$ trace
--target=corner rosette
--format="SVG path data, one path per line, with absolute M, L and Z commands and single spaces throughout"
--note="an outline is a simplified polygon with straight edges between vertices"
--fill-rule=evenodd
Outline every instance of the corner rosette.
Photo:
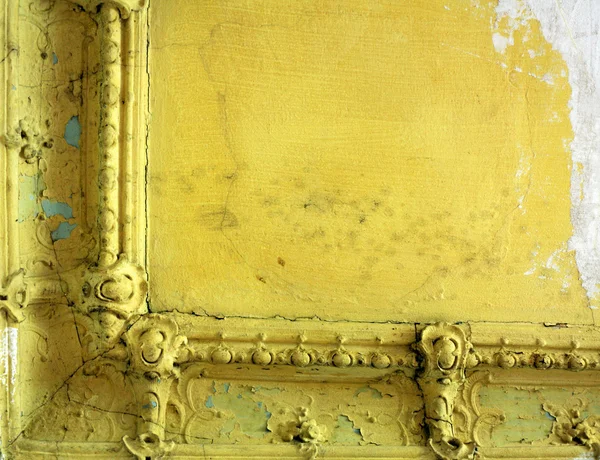
M 113 265 L 106 267 L 93 266 L 88 268 L 84 274 L 80 295 L 80 300 L 77 306 L 82 313 L 89 314 L 96 312 L 107 312 L 122 320 L 127 320 L 133 316 L 147 312 L 147 307 L 145 302 L 147 293 L 147 284 L 144 270 L 140 267 L 129 262 L 126 256 L 121 255 Z
M 75 309 L 81 314 L 78 321 L 78 326 L 86 331 L 80 332 L 85 353 L 90 358 L 106 351 L 116 345 L 129 321 L 134 317 L 147 312 L 146 298 L 147 292 L 147 283 L 144 270 L 140 267 L 129 262 L 125 255 L 121 255 L 114 264 L 106 267 L 90 266 L 82 274 L 78 300 L 75 305 Z

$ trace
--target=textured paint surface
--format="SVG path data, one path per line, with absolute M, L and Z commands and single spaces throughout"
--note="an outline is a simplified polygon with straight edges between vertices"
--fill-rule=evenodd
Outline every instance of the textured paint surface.
M 311 317 L 381 321 L 432 320 L 556 321 L 591 324 L 593 318 L 569 241 L 572 235 L 570 190 L 572 126 L 569 117 L 569 70 L 560 54 L 545 39 L 539 22 L 529 15 L 512 20 L 495 2 L 419 1 L 384 3 L 302 1 L 290 6 L 267 0 L 242 6 L 236 4 L 156 3 L 151 11 L 151 104 L 149 181 L 151 306 L 155 310 L 174 309 L 219 315 Z
M 509 386 L 493 386 L 482 389 L 479 395 L 482 407 L 501 407 L 505 416 L 505 421 L 493 429 L 490 438 L 491 445 L 504 446 L 512 444 L 539 443 L 543 442 L 552 431 L 556 418 L 549 406 L 563 408 L 567 411 L 577 411 L 579 419 L 582 421 L 589 417 L 597 417 L 600 413 L 600 393 L 597 388 L 590 389 L 580 388 L 545 388 L 541 387 L 517 388 Z
M 128 276 L 96 265 L 100 226 L 119 228 L 126 247 L 128 221 L 144 214 L 125 194 L 144 200 L 126 167 L 132 132 L 126 107 L 136 96 L 127 91 L 117 100 L 123 156 L 117 175 L 100 168 L 97 135 L 107 87 L 95 80 L 107 75 L 94 61 L 99 31 L 95 7 L 89 15 L 69 2 L 20 2 L 21 111 L 35 118 L 19 124 L 18 214 L 21 260 L 32 301 L 19 328 L 7 327 L 0 343 L 0 381 L 10 401 L 21 398 L 20 424 L 9 443 L 17 449 L 29 445 L 41 453 L 19 451 L 17 458 L 113 457 L 116 452 L 94 442 L 121 444 L 124 436 L 137 437 L 141 413 L 165 407 L 166 417 L 155 424 L 180 452 L 213 459 L 212 446 L 255 450 L 276 443 L 305 458 L 335 457 L 336 446 L 371 459 L 385 454 L 369 448 L 388 448 L 393 458 L 414 447 L 414 458 L 428 458 L 425 395 L 418 376 L 429 359 L 394 341 L 408 332 L 416 341 L 421 324 L 366 324 L 352 321 L 462 321 L 478 340 L 494 342 L 494 352 L 476 346 L 468 359 L 479 363 L 461 389 L 453 420 L 460 439 L 476 441 L 482 459 L 488 447 L 537 447 L 598 448 L 600 420 L 596 328 L 572 325 L 591 322 L 598 280 L 595 120 L 595 90 L 581 62 L 594 63 L 593 46 L 580 41 L 598 25 L 572 20 L 574 48 L 567 46 L 571 32 L 559 25 L 561 3 L 535 1 L 318 1 L 186 2 L 151 2 L 151 116 L 149 142 L 149 239 L 151 309 L 181 311 L 156 317 L 173 318 L 189 341 L 180 351 L 173 374 L 158 378 L 169 387 L 166 407 L 153 400 L 140 400 L 128 336 L 139 316 L 119 331 L 122 319 L 93 303 L 88 316 L 77 311 L 88 294 L 112 306 L 129 297 Z M 113 356 L 120 355 L 119 370 L 89 357 L 112 327 L 121 334 Z M 125 206 L 114 219 L 96 212 L 103 200 L 96 189 L 118 187 Z M 158 329 L 148 329 L 139 350 L 147 354 L 158 337 L 161 360 L 176 348 Z M 489 335 L 478 321 L 549 321 L 534 333 L 514 332 L 523 325 L 497 325 Z M 106 270 L 103 285 L 83 282 L 85 268 Z M 317 316 L 336 321 L 285 321 L 277 317 Z M 131 42 L 131 29 L 123 29 L 121 45 Z M 264 322 L 227 316 L 269 316 Z M 573 16 L 584 2 L 571 1 Z M 131 13 L 127 27 L 140 18 Z M 231 322 L 241 321 L 243 334 Z
M 194 415 L 187 423 L 184 435 L 187 442 L 195 444 L 266 443 L 289 442 L 299 434 L 298 430 L 304 422 L 312 431 L 310 437 L 328 444 L 353 445 L 422 445 L 422 409 L 418 394 L 418 389 L 405 378 L 375 380 L 370 384 L 327 384 L 316 382 L 292 383 L 261 381 L 257 374 L 254 380 L 239 380 L 230 382 L 221 380 L 199 379 L 185 379 L 194 409 Z M 173 414 L 172 421 L 175 425 L 178 421 L 177 414 Z M 201 437 L 188 435 L 191 433 L 202 433 Z M 286 439 L 286 434 L 292 434 L 291 439 Z
M 544 2 L 528 0 L 527 5 L 533 14 L 541 23 L 543 34 L 553 47 L 561 53 L 569 68 L 569 79 L 572 89 L 572 94 L 569 105 L 574 135 L 571 145 L 573 163 L 571 191 L 572 208 L 571 217 L 575 228 L 568 246 L 576 251 L 576 258 L 583 285 L 590 299 L 590 308 L 597 309 L 600 305 L 600 148 L 598 141 L 600 134 L 600 123 L 597 113 L 600 102 L 600 48 L 598 40 L 600 32 L 600 2 L 586 2 L 579 0 L 564 0 L 560 2 Z M 530 14 L 521 3 L 512 8 L 524 15 Z M 596 318 L 597 325 L 600 318 Z
M 23 222 L 28 219 L 33 219 L 39 214 L 41 205 L 40 204 L 40 198 L 46 187 L 44 182 L 43 175 L 38 173 L 39 174 L 29 175 L 22 174 L 19 179 L 19 222 Z

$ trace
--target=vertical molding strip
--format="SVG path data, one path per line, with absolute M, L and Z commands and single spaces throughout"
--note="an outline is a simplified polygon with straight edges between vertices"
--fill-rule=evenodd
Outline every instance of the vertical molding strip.
M 100 206 L 98 220 L 100 239 L 100 248 L 98 262 L 99 267 L 108 267 L 115 263 L 120 252 L 118 217 L 119 213 L 120 152 L 123 141 L 121 133 L 121 107 L 121 19 L 117 7 L 111 4 L 106 4 L 101 7 L 100 20 L 101 49 L 100 53 L 103 76 L 101 86 L 100 134 L 99 138 L 100 148 L 100 167 L 99 176 Z
M 19 5 L 18 0 L 5 0 L 3 4 L 2 45 L 2 81 L 4 98 L 2 120 L 3 147 L 4 151 L 0 157 L 0 191 L 4 196 L 0 209 L 0 339 L 0 412 L 1 424 L 0 429 L 1 453 L 5 457 L 9 445 L 20 430 L 19 419 L 19 399 L 14 388 L 18 362 L 17 355 L 18 333 L 16 326 L 23 318 L 21 311 L 27 298 L 24 292 L 23 274 L 19 269 L 19 238 L 17 217 L 18 213 L 18 171 L 19 139 L 18 87 L 19 33 L 18 29 Z

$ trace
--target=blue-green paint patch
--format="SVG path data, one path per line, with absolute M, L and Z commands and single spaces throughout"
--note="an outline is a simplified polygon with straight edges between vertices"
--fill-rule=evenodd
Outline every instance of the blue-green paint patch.
M 72 224 L 68 222 L 61 222 L 56 230 L 54 230 L 51 234 L 52 241 L 56 241 L 70 237 L 71 233 L 75 228 L 78 224 Z
M 11 90 L 16 91 L 17 89 L 18 88 L 14 85 L 11 85 Z
M 227 393 L 229 392 L 230 385 L 229 383 L 225 383 L 223 384 L 223 388 L 226 394 Z
M 79 148 L 79 143 L 82 131 L 81 132 L 81 127 L 78 116 L 73 116 L 67 123 L 65 128 L 64 137 L 67 143 L 72 146 Z
M 56 54 L 56 53 L 53 52 L 52 55 L 52 61 L 53 65 L 56 65 L 58 62 L 58 58 Z
M 143 409 L 153 409 L 157 408 L 158 405 L 157 404 L 155 401 L 151 401 L 151 402 L 142 406 Z
M 549 413 L 550 412 L 545 411 L 545 416 L 550 420 L 554 421 L 557 419 Z
M 235 430 L 239 430 L 249 436 L 256 438 L 263 438 L 268 431 L 267 423 L 271 416 L 264 403 L 253 399 L 254 394 L 247 390 L 243 390 L 239 393 L 231 387 L 220 384 L 216 387 L 217 391 L 214 395 L 210 395 L 205 402 L 206 407 L 233 414 L 234 417 L 225 421 L 220 431 L 223 435 L 228 436 Z
M 264 411 L 266 415 L 267 420 L 271 418 L 272 414 L 272 413 L 267 410 L 265 407 Z M 263 410 L 263 404 L 260 400 L 257 404 L 259 410 Z
M 363 440 L 359 429 L 355 428 L 354 424 L 348 417 L 344 415 L 340 415 L 337 419 L 337 423 L 332 436 L 332 441 L 336 443 L 351 445 L 353 444 L 356 445 L 360 444 Z
M 23 222 L 29 219 L 35 219 L 41 211 L 39 199 L 46 187 L 42 174 L 40 171 L 39 173 L 31 176 L 22 174 L 19 177 L 19 189 L 18 222 Z
M 43 211 L 47 217 L 51 217 L 56 215 L 60 215 L 67 219 L 73 218 L 73 214 L 71 206 L 66 203 L 45 199 L 43 199 L 41 203 Z

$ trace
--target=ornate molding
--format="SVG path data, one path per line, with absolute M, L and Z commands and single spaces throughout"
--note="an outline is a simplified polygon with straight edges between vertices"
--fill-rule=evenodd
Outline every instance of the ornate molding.
M 2 139 L 6 147 L 15 149 L 19 151 L 21 157 L 28 163 L 33 163 L 43 156 L 43 152 L 47 151 L 53 147 L 52 139 L 43 133 L 38 122 L 27 116 L 19 120 L 18 125 L 13 132 L 10 132 Z
M 145 236 L 144 218 L 139 208 L 141 199 L 136 188 L 141 173 L 138 169 L 141 165 L 140 139 L 146 126 L 133 126 L 133 120 L 140 119 L 139 111 L 143 110 L 143 104 L 138 100 L 144 92 L 139 88 L 141 81 L 135 81 L 135 74 L 139 75 L 141 49 L 135 39 L 144 36 L 143 30 L 145 23 L 139 17 L 144 6 L 144 1 L 115 1 L 107 2 L 85 1 L 79 3 L 88 11 L 98 11 L 100 44 L 99 61 L 101 76 L 99 83 L 99 98 L 100 102 L 98 132 L 99 155 L 98 176 L 98 205 L 97 226 L 99 245 L 97 262 L 89 266 L 82 274 L 79 301 L 76 307 L 80 313 L 87 315 L 92 321 L 82 320 L 88 324 L 87 328 L 97 340 L 85 341 L 91 345 L 87 355 L 107 350 L 115 344 L 128 320 L 134 316 L 147 312 L 146 299 L 147 289 L 146 274 L 143 265 L 144 258 L 140 253 Z
M 278 434 L 284 442 L 294 442 L 298 443 L 300 452 L 309 460 L 317 459 L 320 444 L 327 439 L 327 428 L 323 425 L 319 425 L 317 421 L 309 416 L 309 408 L 301 407 L 295 410 L 291 415 L 292 419 L 287 422 L 280 425 Z
M 79 297 L 73 307 L 84 317 L 80 317 L 81 325 L 85 327 L 82 342 L 84 352 L 88 359 L 114 347 L 119 340 L 130 319 L 147 312 L 146 298 L 147 292 L 147 283 L 144 270 L 140 267 L 130 263 L 125 255 L 121 255 L 113 265 L 106 267 L 92 266 L 82 272 L 80 284 Z
M 543 409 L 554 419 L 550 441 L 556 443 L 582 445 L 593 451 L 596 458 L 600 456 L 600 415 L 591 415 L 585 416 L 583 413 L 590 403 L 579 397 L 573 397 L 566 405 L 560 405 L 547 402 L 542 405 Z
M 455 408 L 453 416 L 455 434 L 464 441 L 473 442 L 478 448 L 489 447 L 489 439 L 494 428 L 504 423 L 506 418 L 503 410 L 492 408 L 482 408 L 479 399 L 479 392 L 483 386 L 488 385 L 493 381 L 490 371 L 476 371 L 467 377 L 455 401 Z
M 133 384 L 138 415 L 137 438 L 124 437 L 123 441 L 128 450 L 142 460 L 149 458 L 160 458 L 174 447 L 174 443 L 165 440 L 166 412 L 172 380 L 178 375 L 177 359 L 187 341 L 186 337 L 178 334 L 178 326 L 171 318 L 155 314 L 146 315 L 135 321 L 124 337 L 128 352 L 129 366 L 127 373 Z
M 572 384 L 562 371 L 582 371 L 578 377 L 600 369 L 600 334 L 598 329 L 566 325 L 429 325 L 416 334 L 419 325 L 403 323 L 368 324 L 222 318 L 172 314 L 149 314 L 146 298 L 148 288 L 144 262 L 145 211 L 144 194 L 145 90 L 146 2 L 141 0 L 75 0 L 94 29 L 93 55 L 84 72 L 99 76 L 88 85 L 94 97 L 83 98 L 82 109 L 92 115 L 84 127 L 96 129 L 88 139 L 89 151 L 81 147 L 82 169 L 92 187 L 81 195 L 89 195 L 89 234 L 96 240 L 69 275 L 55 269 L 45 282 L 56 281 L 54 298 L 64 303 L 66 298 L 76 315 L 84 362 L 80 372 L 85 378 L 110 374 L 110 379 L 133 393 L 131 410 L 96 407 L 92 397 L 75 398 L 63 391 L 49 405 L 55 418 L 40 416 L 38 426 L 59 423 L 66 403 L 77 419 L 95 416 L 101 411 L 137 420 L 125 437 L 122 425 L 112 435 L 123 442 L 38 442 L 23 436 L 14 446 L 24 452 L 66 454 L 78 458 L 105 448 L 107 458 L 158 458 L 169 454 L 201 458 L 197 446 L 169 439 L 167 409 L 181 406 L 172 388 L 183 387 L 190 406 L 190 379 L 249 378 L 261 375 L 277 381 L 368 384 L 399 381 L 396 386 L 419 387 L 407 406 L 374 413 L 368 408 L 357 407 L 350 423 L 359 426 L 365 446 L 340 447 L 327 445 L 328 454 L 337 451 L 340 458 L 360 457 L 431 458 L 431 454 L 423 445 L 423 411 L 430 449 L 441 459 L 471 459 L 476 445 L 494 458 L 494 448 L 486 445 L 485 434 L 504 420 L 504 412 L 478 406 L 479 387 L 490 384 L 490 372 L 514 372 L 516 386 L 522 373 L 535 372 Z M 20 321 L 31 297 L 26 284 L 43 285 L 20 271 L 17 216 L 19 161 L 28 167 L 41 160 L 53 140 L 39 121 L 19 117 L 17 92 L 10 88 L 18 85 L 18 1 L 7 0 L 9 26 L 2 68 L 8 112 L 3 128 L 5 153 L 0 162 L 7 173 L 0 184 L 6 193 L 7 207 L 1 210 L 4 253 L 0 265 L 0 305 L 10 322 Z M 286 411 L 276 433 L 281 447 L 263 446 L 256 450 L 277 457 L 285 448 L 291 457 L 299 446 L 308 457 L 315 457 L 330 438 L 331 430 L 318 420 L 319 404 L 306 404 Z M 548 405 L 543 407 L 554 416 L 552 441 L 564 445 L 565 458 L 575 458 L 581 446 L 598 449 L 598 420 L 567 408 Z M 206 445 L 206 455 L 245 458 L 247 447 Z M 403 434 L 397 446 L 381 446 L 381 428 L 394 422 Z M 202 409 L 218 418 L 218 412 L 201 404 L 177 434 L 186 440 L 195 437 L 190 422 Z M 65 382 L 66 388 L 84 392 L 84 385 L 73 378 Z M 20 429 L 2 426 L 4 439 L 13 439 Z M 555 452 L 546 448 L 529 455 L 524 447 L 525 455 L 556 457 Z M 179 378 L 180 367 L 194 376 Z M 40 335 L 39 343 L 47 345 L 47 336 Z M 7 412 L 19 414 L 16 403 Z M 48 250 L 58 251 L 51 240 Z M 405 419 L 417 420 L 408 427 Z
M 106 7 L 109 9 L 115 8 L 119 11 L 123 18 L 128 18 L 132 12 L 141 10 L 145 8 L 147 4 L 146 0 L 112 0 L 108 1 L 98 0 L 73 0 L 74 3 L 80 6 L 85 10 L 89 12 L 96 12 L 99 8 Z
M 19 322 L 23 321 L 24 317 L 22 310 L 27 306 L 28 300 L 28 293 L 23 270 L 19 270 L 19 271 L 10 276 L 4 281 L 0 287 L 0 311 L 4 311 L 13 321 Z
M 459 390 L 466 381 L 465 371 L 472 346 L 462 328 L 456 325 L 440 323 L 423 329 L 417 347 L 423 360 L 422 364 L 417 373 L 417 383 L 422 391 L 425 405 L 425 418 L 429 433 L 429 445 L 440 459 L 444 460 L 473 459 L 475 444 L 465 442 L 457 437 L 455 430 L 454 416 L 455 404 Z

